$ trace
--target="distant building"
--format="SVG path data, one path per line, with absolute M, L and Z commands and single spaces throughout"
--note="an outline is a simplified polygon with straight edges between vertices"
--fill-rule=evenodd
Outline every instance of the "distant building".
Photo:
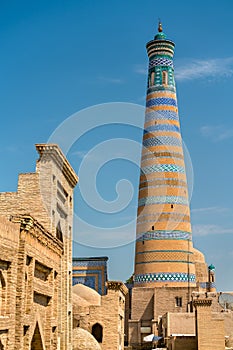
M 96 290 L 100 295 L 106 295 L 106 283 L 108 279 L 107 276 L 107 265 L 108 257 L 79 257 L 81 258 L 74 257 L 72 261 L 73 261 L 73 267 L 72 284 L 74 285 L 80 283 L 85 285 L 91 288 Z

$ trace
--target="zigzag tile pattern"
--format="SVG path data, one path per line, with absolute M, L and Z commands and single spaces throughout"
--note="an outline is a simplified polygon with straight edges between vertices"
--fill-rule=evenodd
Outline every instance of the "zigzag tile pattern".
M 147 139 L 146 138 L 143 142 L 143 146 L 146 147 L 152 147 L 160 145 L 173 146 L 177 146 L 181 147 L 182 145 L 182 143 L 180 139 L 178 138 L 166 136 L 156 136 L 158 137 L 154 137 Z
M 173 68 L 173 60 L 167 58 L 161 57 L 158 58 L 150 60 L 149 65 L 149 69 L 150 69 L 156 66 L 169 66 Z
M 152 125 L 148 127 L 145 129 L 144 130 L 144 134 L 147 134 L 149 132 L 164 131 L 179 132 L 180 130 L 180 128 L 178 126 L 170 124 L 160 124 L 156 125 Z
M 151 109 L 148 108 L 148 109 L 145 116 L 145 123 L 152 120 L 166 120 L 164 119 L 170 120 L 174 120 L 178 121 L 179 120 L 178 115 L 176 112 L 167 110 L 163 110 L 155 111 Z
M 177 106 L 177 103 L 175 99 L 171 98 L 165 98 L 167 97 L 161 98 L 161 97 L 159 98 L 152 98 L 147 101 L 146 106 L 147 107 L 157 106 L 161 105 L 176 106 Z
M 164 240 L 170 239 L 175 240 L 191 240 L 191 234 L 190 232 L 180 231 L 172 230 L 174 231 L 165 231 L 167 230 L 161 231 L 162 230 L 158 231 L 158 230 L 154 232 L 138 233 L 137 234 L 137 241 L 153 240 L 157 239 Z

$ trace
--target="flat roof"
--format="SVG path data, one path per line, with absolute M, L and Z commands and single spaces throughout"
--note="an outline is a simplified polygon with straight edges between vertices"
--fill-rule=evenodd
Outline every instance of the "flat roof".
M 169 336 L 176 337 L 194 337 L 197 335 L 193 334 L 172 334 Z
M 107 261 L 109 258 L 107 256 L 103 256 L 101 257 L 74 257 L 73 256 L 72 261 Z

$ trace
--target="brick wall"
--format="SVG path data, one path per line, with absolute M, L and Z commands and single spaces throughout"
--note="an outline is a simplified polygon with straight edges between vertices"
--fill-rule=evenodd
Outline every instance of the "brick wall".
M 16 348 L 29 349 L 34 330 L 39 330 L 39 335 L 35 332 L 35 337 L 41 336 L 45 347 L 50 350 L 55 349 L 67 350 L 72 348 L 72 301 L 71 297 L 72 259 L 72 232 L 73 210 L 73 189 L 78 180 L 73 170 L 57 145 L 36 145 L 40 158 L 37 162 L 36 173 L 19 174 L 17 193 L 0 193 L 0 214 L 9 219 L 13 216 L 18 218 L 20 227 L 17 228 L 13 235 L 10 223 L 5 224 L 7 228 L 0 231 L 4 238 L 0 243 L 2 245 L 1 250 L 5 249 L 7 258 L 11 260 L 11 251 L 14 246 L 17 252 L 11 262 L 10 267 L 13 271 L 8 280 L 8 289 L 16 291 L 16 311 L 13 310 L 11 325 L 15 322 L 14 339 Z M 36 260 L 51 270 L 51 277 L 47 283 L 34 276 L 34 271 Z M 22 223 L 23 215 L 30 215 L 31 227 L 27 229 Z M 18 237 L 18 242 L 13 239 L 14 244 L 10 242 L 11 237 Z M 5 233 L 7 229 L 10 233 L 7 242 Z M 32 217 L 37 220 L 36 229 L 34 226 Z M 27 255 L 31 258 L 29 265 L 27 265 Z M 25 311 L 28 313 L 26 319 L 22 319 Z M 57 230 L 59 222 L 59 233 Z M 10 327 L 7 333 L 11 332 Z
M 128 340 L 130 345 L 135 344 L 139 344 L 143 342 L 143 337 L 151 333 L 158 334 L 162 331 L 160 323 L 161 317 L 168 312 L 173 313 L 184 313 L 190 310 L 190 306 L 189 301 L 191 301 L 191 295 L 192 291 L 198 289 L 193 287 L 188 288 L 186 287 L 171 287 L 166 287 L 149 288 L 143 287 L 136 287 L 132 288 L 131 318 L 128 323 Z M 176 297 L 181 298 L 181 306 L 176 306 Z M 141 333 L 147 329 L 143 327 L 148 327 L 148 333 Z
M 107 295 L 101 296 L 101 305 L 79 306 L 74 305 L 74 320 L 73 325 L 77 327 L 78 326 L 92 333 L 94 325 L 98 324 L 102 326 L 103 331 L 103 335 L 102 342 L 100 343 L 102 350 L 119 350 L 124 349 L 124 322 L 125 300 L 125 296 L 127 292 L 127 289 L 122 282 L 109 281 L 107 284 Z
M 213 346 L 219 350 L 225 350 L 225 340 L 224 321 L 220 314 L 218 314 L 218 319 L 212 317 L 211 311 L 211 307 L 212 299 L 195 299 L 194 304 L 196 311 L 196 324 L 197 346 L 198 350 L 212 350 Z

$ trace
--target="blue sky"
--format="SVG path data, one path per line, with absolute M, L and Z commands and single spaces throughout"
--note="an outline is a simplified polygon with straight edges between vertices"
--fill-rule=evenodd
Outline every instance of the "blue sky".
M 0 191 L 16 191 L 18 173 L 34 171 L 36 156 L 34 144 L 48 141 L 55 130 L 60 130 L 62 123 L 77 112 L 94 105 L 113 102 L 129 103 L 144 106 L 146 82 L 147 58 L 145 44 L 153 38 L 157 30 L 157 21 L 160 16 L 166 35 L 176 43 L 175 66 L 179 111 L 183 137 L 191 158 L 194 176 L 194 186 L 191 204 L 194 245 L 205 253 L 207 263 L 216 265 L 217 286 L 219 290 L 233 290 L 233 190 L 232 181 L 233 113 L 232 102 L 233 80 L 233 33 L 232 20 L 233 2 L 228 0 L 184 2 L 180 1 L 94 1 L 54 1 L 0 1 L 0 90 L 1 98 L 0 109 L 1 119 L 0 158 L 5 170 L 0 173 Z M 139 113 L 134 123 L 125 124 L 119 114 L 110 113 L 109 125 L 101 125 L 102 111 L 94 111 L 91 118 L 100 123 L 97 127 L 91 128 L 72 144 L 67 155 L 75 170 L 79 173 L 83 158 L 90 166 L 100 162 L 103 166 L 99 170 L 87 168 L 86 176 L 80 176 L 80 183 L 75 192 L 75 214 L 89 225 L 88 229 L 81 221 L 75 226 L 74 256 L 109 255 L 109 278 L 125 280 L 133 271 L 134 245 L 132 241 L 137 202 L 137 191 L 140 154 L 138 150 L 143 124 L 143 116 L 138 106 Z M 92 172 L 96 171 L 96 187 L 106 206 L 100 210 L 97 197 L 95 203 L 90 203 L 91 191 L 84 193 L 92 179 Z M 86 117 L 83 113 L 77 115 L 77 136 L 82 125 L 85 130 Z M 80 241 L 86 244 L 90 235 L 95 236 L 95 242 L 89 247 L 76 243 Z M 114 213 L 114 204 L 122 196 L 122 209 Z M 114 235 L 122 234 L 122 242 L 111 240 L 111 233 L 115 228 Z M 97 155 L 91 152 L 99 145 L 107 148 L 97 150 Z M 104 142 L 117 139 L 116 145 Z M 83 195 L 89 196 L 86 204 Z M 69 139 L 69 130 L 64 137 Z M 101 229 L 106 234 L 101 238 Z M 111 105 L 116 112 L 118 107 Z M 125 140 L 132 140 L 126 145 Z M 110 235 L 106 241 L 107 231 Z

